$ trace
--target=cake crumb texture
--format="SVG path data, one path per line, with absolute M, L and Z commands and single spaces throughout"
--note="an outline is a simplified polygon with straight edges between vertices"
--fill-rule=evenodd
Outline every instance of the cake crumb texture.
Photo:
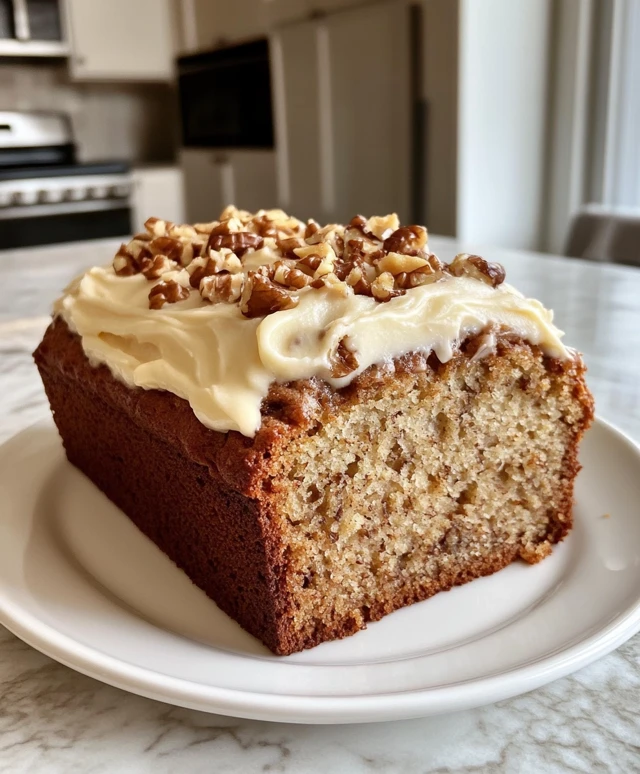
M 591 404 L 574 361 L 557 368 L 528 345 L 503 346 L 502 353 L 474 362 L 462 354 L 449 363 L 413 373 L 407 371 L 360 390 L 359 399 L 333 414 L 313 435 L 294 440 L 281 460 L 277 483 L 281 529 L 290 551 L 288 581 L 296 630 L 311 641 L 324 637 L 323 631 L 342 626 L 356 630 L 396 608 L 473 578 L 496 571 L 518 556 L 531 564 L 542 560 L 572 527 L 573 481 L 579 469 L 576 452 L 577 442 L 591 416 Z

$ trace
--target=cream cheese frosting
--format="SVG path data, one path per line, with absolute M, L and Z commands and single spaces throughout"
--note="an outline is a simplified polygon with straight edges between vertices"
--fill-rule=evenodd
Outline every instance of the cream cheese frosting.
M 494 287 L 472 276 L 446 276 L 433 283 L 413 287 L 383 303 L 342 286 L 303 287 L 296 292 L 296 306 L 259 317 L 247 318 L 238 303 L 206 303 L 196 291 L 186 299 L 154 309 L 149 308 L 150 287 L 168 279 L 188 288 L 190 276 L 185 268 L 177 268 L 152 282 L 140 273 L 119 277 L 112 266 L 93 268 L 72 283 L 54 309 L 80 337 L 85 353 L 93 364 L 104 364 L 128 386 L 169 391 L 187 400 L 201 423 L 217 431 L 235 430 L 253 437 L 261 425 L 261 404 L 272 383 L 317 377 L 337 388 L 343 387 L 369 366 L 413 351 L 434 352 L 443 363 L 452 358 L 459 343 L 490 325 L 504 327 L 554 357 L 565 358 L 570 354 L 561 341 L 562 332 L 553 325 L 553 314 L 536 300 L 528 299 L 506 283 Z M 356 356 L 358 365 L 348 375 L 335 378 L 331 360 L 341 342 Z M 245 256 L 257 264 L 256 251 Z

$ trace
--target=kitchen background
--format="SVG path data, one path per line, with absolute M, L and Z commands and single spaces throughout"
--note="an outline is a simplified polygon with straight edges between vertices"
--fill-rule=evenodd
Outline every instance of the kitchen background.
M 0 248 L 123 235 L 139 228 L 149 214 L 173 220 L 212 220 L 230 200 L 246 209 L 280 206 L 299 216 L 331 220 L 396 210 L 404 220 L 425 222 L 433 233 L 455 236 L 466 243 L 563 252 L 604 260 L 640 264 L 640 57 L 633 42 L 640 34 L 640 3 L 629 0 L 381 0 L 88 0 L 0 0 Z M 37 115 L 43 111 L 63 114 L 57 121 Z

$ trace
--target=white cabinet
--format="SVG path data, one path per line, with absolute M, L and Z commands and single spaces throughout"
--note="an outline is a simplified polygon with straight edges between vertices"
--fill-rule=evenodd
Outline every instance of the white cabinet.
M 272 28 L 287 22 L 308 20 L 311 15 L 330 14 L 334 12 L 357 6 L 362 6 L 367 3 L 362 0 L 262 0 L 267 10 L 269 23 Z M 372 5 L 380 0 L 367 0 Z
M 287 194 L 282 204 L 299 217 L 312 216 L 325 221 L 346 221 L 358 213 L 369 215 L 396 211 L 404 219 L 409 218 L 410 168 L 409 19 L 406 5 L 392 3 L 379 3 L 330 15 L 323 19 L 289 25 L 273 35 L 273 47 L 282 59 L 281 73 L 277 67 L 274 74 L 275 102 L 282 107 L 276 111 L 277 135 L 287 157 L 279 169 L 287 178 L 279 189 Z
M 70 64 L 72 77 L 78 80 L 104 79 L 161 81 L 170 79 L 173 73 L 174 41 L 172 30 L 173 10 L 170 0 L 66 0 L 65 9 L 72 54 Z
M 274 151 L 224 151 L 193 149 L 182 149 L 181 154 L 181 166 L 183 171 L 186 196 L 186 219 L 190 222 L 207 222 L 217 218 L 223 208 L 230 204 L 252 211 L 278 206 L 276 179 L 276 161 Z
M 186 48 L 192 51 L 209 49 L 219 44 L 240 41 L 266 35 L 267 25 L 267 3 L 261 0 L 191 0 L 182 0 L 183 26 L 185 30 Z
M 331 117 L 331 152 L 326 154 L 333 170 L 333 216 L 340 221 L 359 213 L 367 214 L 397 212 L 403 220 L 409 219 L 410 165 L 410 129 L 411 107 L 409 89 L 409 11 L 404 5 L 393 3 L 380 3 L 329 16 L 323 26 L 326 31 L 325 53 L 320 39 L 320 62 L 329 72 L 329 87 L 324 110 L 329 110 Z
M 285 196 L 282 206 L 298 218 L 324 219 L 323 182 L 321 173 L 320 118 L 318 91 L 318 58 L 315 53 L 317 41 L 317 24 L 310 21 L 285 28 L 272 42 L 272 50 L 278 57 L 273 79 L 276 102 L 282 109 L 275 112 L 278 152 L 285 155 L 284 163 L 280 163 L 280 172 L 286 179 L 282 181 L 280 193 Z
M 186 221 L 185 211 L 183 171 L 176 165 L 166 166 L 134 168 L 133 173 L 132 218 L 134 231 L 139 231 L 146 219 L 153 216 L 176 223 L 182 223 Z
M 362 0 L 232 0 L 178 0 L 181 9 L 184 40 L 181 51 L 188 52 L 209 49 L 217 45 L 237 42 L 263 36 L 293 22 L 300 22 L 308 20 L 312 13 L 316 15 L 342 10 L 351 6 L 362 5 Z

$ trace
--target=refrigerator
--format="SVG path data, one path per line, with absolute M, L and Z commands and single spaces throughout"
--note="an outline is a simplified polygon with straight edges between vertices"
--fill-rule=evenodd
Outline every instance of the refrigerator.
M 272 87 L 276 144 L 276 178 L 279 204 L 299 217 L 313 217 L 324 222 L 345 222 L 356 214 L 398 212 L 402 220 L 419 220 L 424 211 L 424 189 L 425 109 L 420 98 L 421 29 L 420 7 L 394 2 L 381 2 L 343 9 L 317 18 L 288 24 L 274 31 L 270 38 Z

